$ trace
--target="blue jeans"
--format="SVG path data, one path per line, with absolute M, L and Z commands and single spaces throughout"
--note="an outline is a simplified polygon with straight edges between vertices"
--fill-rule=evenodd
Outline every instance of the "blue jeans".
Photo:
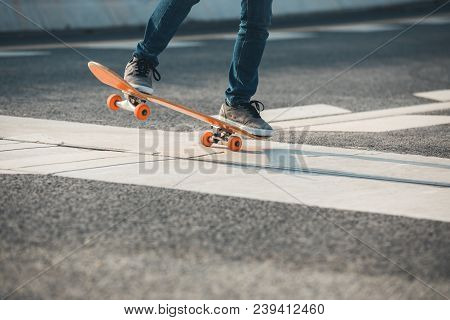
M 230 105 L 236 105 L 250 101 L 251 97 L 256 93 L 258 82 L 258 70 L 269 33 L 267 28 L 271 25 L 272 9 L 272 0 L 241 0 L 241 9 L 240 26 L 233 52 L 232 60 L 229 72 L 229 85 L 225 93 L 225 98 Z M 139 43 L 134 55 L 147 61 L 155 67 L 159 64 L 158 56 L 167 46 L 179 27 L 190 11 L 193 5 L 197 4 L 200 0 L 160 0 L 147 25 L 144 40 Z

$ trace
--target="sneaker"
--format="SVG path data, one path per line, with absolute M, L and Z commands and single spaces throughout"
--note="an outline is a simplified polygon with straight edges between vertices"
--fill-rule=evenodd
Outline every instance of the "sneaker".
M 231 106 L 226 103 L 223 104 L 220 110 L 219 119 L 223 121 L 238 127 L 252 134 L 257 136 L 268 137 L 272 136 L 273 130 L 271 126 L 265 121 L 261 118 L 260 114 L 264 109 L 264 105 L 258 101 L 254 100 L 246 103 L 241 103 L 236 106 Z
M 159 72 L 146 61 L 137 57 L 133 57 L 126 66 L 124 75 L 124 79 L 137 90 L 147 94 L 153 94 L 154 91 L 152 85 L 152 77 L 158 82 L 161 78 Z

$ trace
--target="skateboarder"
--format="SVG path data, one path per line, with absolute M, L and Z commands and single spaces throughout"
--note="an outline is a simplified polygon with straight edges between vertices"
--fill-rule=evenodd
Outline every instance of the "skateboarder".
M 258 69 L 268 36 L 268 28 L 271 22 L 272 10 L 272 0 L 241 0 L 241 22 L 234 48 L 229 74 L 229 85 L 225 93 L 225 101 L 221 107 L 219 115 L 221 120 L 234 124 L 255 135 L 262 136 L 272 136 L 272 127 L 259 116 L 264 107 L 263 103 L 250 99 L 256 92 L 258 84 Z M 143 92 L 153 94 L 152 78 L 158 82 L 161 78 L 156 68 L 159 64 L 158 55 L 164 50 L 182 22 L 190 11 L 193 5 L 197 4 L 200 0 L 160 0 L 148 23 L 143 41 L 138 43 L 137 48 L 125 69 L 124 78 L 137 89 Z

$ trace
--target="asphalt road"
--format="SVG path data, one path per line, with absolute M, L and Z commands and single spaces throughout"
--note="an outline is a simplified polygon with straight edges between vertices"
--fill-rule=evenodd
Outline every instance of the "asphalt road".
M 428 91 L 448 88 L 450 81 L 450 49 L 449 24 L 417 26 L 371 56 L 345 74 L 311 94 L 316 89 L 366 55 L 396 36 L 401 30 L 377 32 L 321 32 L 318 36 L 308 39 L 269 42 L 261 68 L 261 82 L 256 98 L 262 101 L 270 108 L 323 103 L 358 111 L 391 108 L 431 102 L 412 96 L 414 92 Z M 139 124 L 131 117 L 118 117 L 104 108 L 104 100 L 112 91 L 94 78 L 86 67 L 87 59 L 67 49 L 50 50 L 51 55 L 26 58 L 0 59 L 0 65 L 4 80 L 0 88 L 0 114 L 135 127 Z M 227 74 L 233 41 L 206 41 L 199 47 L 168 49 L 161 57 L 159 70 L 162 75 L 162 82 L 155 84 L 158 94 L 210 114 L 216 114 L 222 102 L 227 83 Z M 369 148 L 380 150 L 450 157 L 449 130 L 447 126 L 398 132 L 376 136 L 369 134 L 347 134 L 344 139 L 334 133 L 309 133 L 305 142 L 311 144 Z M 165 109 L 154 109 L 153 118 L 147 127 L 152 129 L 189 131 L 193 129 L 206 128 L 204 124 Z M 91 60 L 98 61 L 121 73 L 130 56 L 130 50 L 107 50 L 79 49 Z M 406 143 L 399 149 L 396 142 L 400 138 Z M 78 39 L 71 37 L 71 41 L 83 41 L 82 37 Z M 441 137 L 440 141 L 435 140 L 436 132 Z
M 219 196 L 191 192 L 63 178 L 51 176 L 0 175 L 0 295 L 4 297 L 30 299 L 218 298 L 355 299 L 440 299 L 450 296 L 450 224 L 434 221 Z M 346 108 L 354 112 L 398 107 L 430 102 L 413 96 L 414 92 L 448 89 L 450 85 L 450 24 L 418 25 L 313 94 L 308 94 L 396 35 L 399 30 L 366 33 L 356 32 L 321 32 L 313 38 L 269 42 L 261 69 L 261 81 L 257 97 L 271 108 L 322 103 Z M 1 58 L 0 114 L 131 127 L 140 125 L 130 116 L 113 114 L 104 108 L 104 99 L 113 91 L 98 83 L 88 71 L 86 59 L 70 49 L 38 49 L 51 53 L 44 56 Z M 162 81 L 156 85 L 158 94 L 211 114 L 216 113 L 221 103 L 233 41 L 226 40 L 207 40 L 200 47 L 168 49 L 161 57 Z M 443 125 L 383 133 L 308 133 L 306 138 L 297 134 L 276 136 L 275 140 L 340 147 L 360 148 L 450 158 L 450 125 Z M 191 131 L 205 126 L 182 115 L 155 107 L 149 129 Z M 80 49 L 88 58 L 121 71 L 130 56 L 130 50 Z

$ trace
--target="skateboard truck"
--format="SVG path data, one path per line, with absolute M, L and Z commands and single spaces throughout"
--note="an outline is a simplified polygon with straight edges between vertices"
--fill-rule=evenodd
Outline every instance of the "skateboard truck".
M 149 107 L 146 103 L 146 101 L 140 99 L 132 96 L 128 96 L 125 94 L 126 99 L 125 100 L 118 94 L 114 94 L 109 96 L 107 100 L 107 105 L 111 110 L 116 111 L 120 109 L 128 111 L 133 112 L 135 116 L 138 120 L 145 121 L 150 117 L 151 111 Z
M 238 151 L 242 148 L 243 142 L 242 144 L 242 139 L 238 136 L 233 134 L 233 133 L 223 129 L 223 128 L 212 126 L 211 130 L 205 131 L 202 135 L 200 140 L 201 144 L 207 147 L 211 147 L 214 144 L 222 144 L 227 146 L 229 150 L 234 151 Z

